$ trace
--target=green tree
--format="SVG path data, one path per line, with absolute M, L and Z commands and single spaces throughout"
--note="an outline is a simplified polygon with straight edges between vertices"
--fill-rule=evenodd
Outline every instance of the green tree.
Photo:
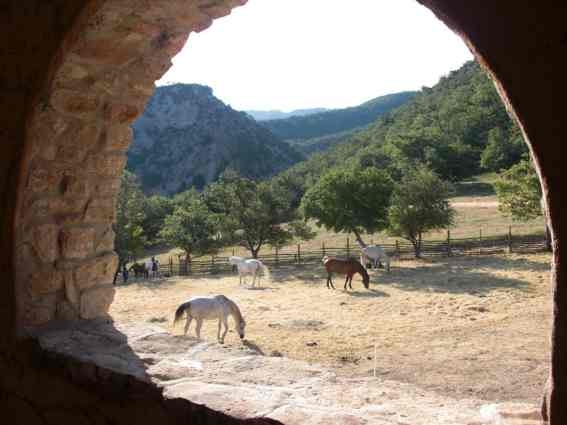
M 158 244 L 160 242 L 159 233 L 164 224 L 165 218 L 173 212 L 174 206 L 173 202 L 170 198 L 157 195 L 155 195 L 150 197 L 146 198 L 144 205 L 144 212 L 145 216 L 142 224 L 147 240 L 146 245 L 150 246 Z
M 389 212 L 389 231 L 392 235 L 401 237 L 408 240 L 412 243 L 417 258 L 421 257 L 422 235 L 428 231 L 444 228 L 453 224 L 455 212 L 450 206 L 448 199 L 452 192 L 452 187 L 448 182 L 444 181 L 435 173 L 424 166 L 420 166 L 405 175 L 395 187 Z
M 218 215 L 211 212 L 201 198 L 197 196 L 182 205 L 176 207 L 172 214 L 165 218 L 164 225 L 160 232 L 161 238 L 169 244 L 183 250 L 186 254 L 188 258 L 213 252 L 219 247 L 221 243 L 219 231 L 219 223 L 221 219 Z
M 496 127 L 490 130 L 488 134 L 488 142 L 481 156 L 481 165 L 484 169 L 492 171 L 498 171 L 507 168 L 521 160 L 522 155 L 527 154 L 527 147 L 523 140 L 522 136 L 518 127 L 514 126 L 508 133 L 500 127 Z
M 117 207 L 116 222 L 114 223 L 115 241 L 115 251 L 119 257 L 118 267 L 114 279 L 114 284 L 120 270 L 133 258 L 135 258 L 142 253 L 146 240 L 144 232 L 143 224 L 145 217 L 144 209 L 145 199 L 135 175 L 125 170 L 122 176 L 120 189 L 117 200 Z
M 538 176 L 531 160 L 524 159 L 501 173 L 498 179 L 494 184 L 499 203 L 499 211 L 506 215 L 511 217 L 513 221 L 527 221 L 542 216 L 544 212 L 543 201 L 541 187 Z M 551 251 L 551 237 L 550 230 L 547 224 L 545 228 L 547 249 Z
M 324 175 L 318 182 L 307 191 L 302 201 L 302 209 L 305 217 L 317 219 L 317 225 L 322 225 L 337 232 L 353 232 L 358 241 L 362 242 L 360 234 L 364 231 L 371 233 L 384 229 L 387 225 L 387 213 L 393 186 L 392 180 L 385 172 L 371 168 L 360 170 L 336 170 Z
M 539 179 L 531 161 L 527 160 L 522 160 L 500 174 L 498 179 L 494 184 L 499 203 L 499 210 L 504 214 L 511 217 L 514 221 L 527 221 L 533 219 L 542 215 L 542 208 L 541 204 L 542 194 Z
M 223 214 L 222 232 L 225 240 L 230 240 L 242 243 L 250 253 L 256 259 L 263 244 L 281 245 L 292 239 L 294 235 L 292 227 L 283 224 L 292 221 L 296 218 L 292 203 L 293 194 L 284 188 L 269 182 L 256 182 L 240 176 L 235 172 L 228 170 L 221 177 L 218 182 L 208 186 L 204 192 L 205 199 L 212 211 Z

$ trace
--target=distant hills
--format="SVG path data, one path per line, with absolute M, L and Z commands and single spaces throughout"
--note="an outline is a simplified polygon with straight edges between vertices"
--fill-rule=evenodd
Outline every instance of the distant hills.
M 282 119 L 289 118 L 293 116 L 301 116 L 310 115 L 316 113 L 327 111 L 329 109 L 323 108 L 313 108 L 309 109 L 299 109 L 288 112 L 284 112 L 279 110 L 270 110 L 266 111 L 256 110 L 250 110 L 244 111 L 257 121 L 261 121 L 278 119 Z
M 517 162 L 528 151 L 518 127 L 510 117 L 497 93 L 493 83 L 476 62 L 471 61 L 464 64 L 461 68 L 442 77 L 436 85 L 430 88 L 425 87 L 403 105 L 384 114 L 361 130 L 334 141 L 334 145 L 325 151 L 316 153 L 275 177 L 305 190 L 324 174 L 338 168 L 353 167 L 373 167 L 384 170 L 394 177 L 399 177 L 419 163 L 425 163 L 445 179 L 456 181 L 487 171 L 498 171 Z M 267 122 L 270 128 L 275 129 L 271 124 L 276 123 L 286 129 L 294 127 L 283 125 L 282 121 Z M 318 115 L 312 115 L 304 119 L 312 119 Z M 311 144 L 317 139 L 309 139 Z
M 329 110 L 301 116 L 293 116 L 288 118 L 262 121 L 260 123 L 282 139 L 293 142 L 298 147 L 304 144 L 300 141 L 348 132 L 365 126 L 373 122 L 383 114 L 396 108 L 411 100 L 418 92 L 407 91 L 378 97 L 357 106 L 346 108 Z M 329 144 L 323 144 L 323 148 Z M 312 145 L 312 141 L 307 143 Z M 338 139 L 334 136 L 333 140 Z
M 156 88 L 143 113 L 133 124 L 134 139 L 128 153 L 127 168 L 138 176 L 145 193 L 174 194 L 192 187 L 199 189 L 214 180 L 228 167 L 235 169 L 243 176 L 256 179 L 269 177 L 302 160 L 303 156 L 245 113 L 233 110 L 214 96 L 210 87 L 194 84 L 176 84 Z

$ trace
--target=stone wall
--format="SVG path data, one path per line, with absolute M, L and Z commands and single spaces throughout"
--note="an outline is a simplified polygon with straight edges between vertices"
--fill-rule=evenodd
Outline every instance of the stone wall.
M 113 252 L 115 201 L 132 134 L 130 124 L 142 111 L 154 88 L 154 82 L 169 68 L 171 58 L 183 47 L 190 31 L 200 31 L 208 27 L 213 19 L 228 14 L 232 8 L 244 1 L 108 0 L 82 12 L 78 19 L 81 30 L 73 34 L 38 102 L 33 106 L 28 123 L 16 214 L 15 253 L 17 320 L 18 326 L 31 327 L 42 325 L 53 319 L 73 320 L 94 318 L 106 313 L 113 299 L 112 279 L 117 267 L 117 258 Z

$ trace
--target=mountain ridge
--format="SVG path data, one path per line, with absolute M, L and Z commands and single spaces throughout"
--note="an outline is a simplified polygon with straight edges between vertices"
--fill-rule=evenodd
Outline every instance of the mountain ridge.
M 137 175 L 146 193 L 173 194 L 194 187 L 198 189 L 215 180 L 224 169 L 231 167 L 244 176 L 256 179 L 269 177 L 301 160 L 303 156 L 243 112 L 236 111 L 215 97 L 210 87 L 196 84 L 173 84 L 156 88 L 143 113 L 132 125 L 134 136 L 128 155 L 127 168 Z

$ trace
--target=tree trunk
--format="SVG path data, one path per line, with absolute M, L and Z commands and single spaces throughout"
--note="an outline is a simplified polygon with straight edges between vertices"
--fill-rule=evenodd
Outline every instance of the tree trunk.
M 355 236 L 355 238 L 360 247 L 363 248 L 367 247 L 367 246 L 362 239 L 359 233 L 356 229 L 353 229 L 352 231 Z

